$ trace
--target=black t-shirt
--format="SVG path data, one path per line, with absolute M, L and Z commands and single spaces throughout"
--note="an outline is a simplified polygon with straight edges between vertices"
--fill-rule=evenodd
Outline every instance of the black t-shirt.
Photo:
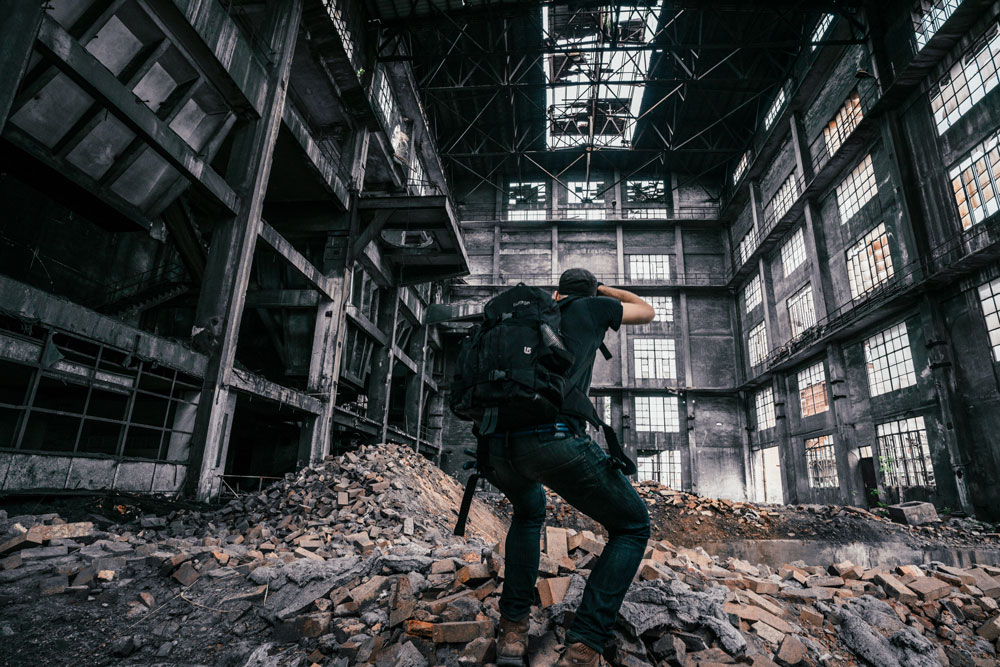
M 574 384 L 586 397 L 590 387 L 595 356 L 608 328 L 617 331 L 622 323 L 623 309 L 621 302 L 611 297 L 596 296 L 590 297 L 576 298 L 563 308 L 561 315 L 561 334 L 566 348 L 574 355 L 575 361 L 567 377 L 579 376 Z M 565 416 L 559 420 L 575 425 L 581 430 L 585 427 L 580 420 Z

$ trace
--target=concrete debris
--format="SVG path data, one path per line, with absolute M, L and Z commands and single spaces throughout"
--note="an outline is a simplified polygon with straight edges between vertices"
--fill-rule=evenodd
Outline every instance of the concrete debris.
M 117 618 L 97 644 L 65 641 L 67 663 L 86 664 L 93 652 L 142 663 L 242 665 L 359 665 L 427 667 L 488 664 L 495 659 L 499 593 L 504 580 L 503 521 L 477 501 L 467 539 L 448 534 L 461 494 L 461 485 L 406 448 L 388 446 L 363 448 L 291 476 L 263 491 L 239 497 L 216 511 L 175 510 L 164 516 L 145 515 L 117 525 L 65 523 L 57 515 L 13 517 L 0 523 L 0 543 L 8 546 L 0 572 L 0 601 L 7 603 L 0 646 L 10 665 L 36 664 L 39 653 L 18 638 L 33 624 L 69 623 L 92 608 L 92 618 Z M 995 664 L 1000 635 L 1000 569 L 984 565 L 965 568 L 935 563 L 866 569 L 847 560 L 818 566 L 798 561 L 775 567 L 732 558 L 724 559 L 662 539 L 651 539 L 635 581 L 627 594 L 605 657 L 614 666 L 803 665 L 875 665 L 879 667 Z M 553 524 L 545 527 L 537 607 L 532 610 L 529 639 L 534 665 L 553 665 L 604 538 L 596 532 Z

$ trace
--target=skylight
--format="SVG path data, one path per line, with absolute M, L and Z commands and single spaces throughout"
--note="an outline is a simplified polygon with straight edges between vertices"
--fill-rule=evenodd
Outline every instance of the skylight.
M 639 114 L 651 53 L 648 47 L 655 34 L 662 5 L 662 0 L 648 7 L 615 7 L 611 6 L 574 8 L 566 5 L 542 5 L 543 38 L 549 48 L 545 60 L 547 122 L 546 129 L 546 145 L 551 149 L 585 146 L 620 148 L 630 148 Z

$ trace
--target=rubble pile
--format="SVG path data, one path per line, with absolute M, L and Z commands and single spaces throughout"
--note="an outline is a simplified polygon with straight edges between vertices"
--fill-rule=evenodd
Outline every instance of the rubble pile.
M 215 512 L 183 510 L 112 524 L 104 520 L 66 522 L 54 514 L 0 517 L 0 652 L 6 664 L 129 664 L 247 666 L 449 666 L 489 664 L 494 658 L 499 593 L 504 581 L 503 522 L 478 500 L 473 507 L 467 540 L 450 535 L 461 491 L 457 482 L 406 448 L 368 447 L 291 476 L 260 493 L 244 495 Z M 808 665 L 996 665 L 1000 626 L 1000 567 L 953 568 L 942 564 L 866 569 L 850 562 L 813 566 L 798 561 L 774 567 L 711 557 L 704 550 L 652 539 L 623 607 L 606 658 L 615 666 Z M 550 523 L 544 530 L 537 605 L 530 618 L 531 665 L 553 665 L 592 566 L 606 544 L 599 533 Z M 643 493 L 652 491 L 672 503 L 674 495 L 643 485 Z
M 930 524 L 914 526 L 893 522 L 884 508 L 869 511 L 859 507 L 815 504 L 772 505 L 705 497 L 668 488 L 655 482 L 646 481 L 635 484 L 648 509 L 654 538 L 670 540 L 676 544 L 692 544 L 737 539 L 820 539 L 841 542 L 905 542 L 913 547 L 940 546 L 1000 546 L 1000 536 L 996 526 L 969 518 L 951 517 Z M 602 533 L 601 527 L 551 492 L 547 491 L 548 515 L 560 525 Z M 491 494 L 487 500 L 498 514 L 509 517 L 512 507 L 501 494 Z

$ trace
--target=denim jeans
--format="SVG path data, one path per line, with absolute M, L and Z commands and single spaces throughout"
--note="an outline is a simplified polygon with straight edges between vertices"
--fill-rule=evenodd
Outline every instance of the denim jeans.
M 598 445 L 585 435 L 579 437 L 563 431 L 506 438 L 498 436 L 490 437 L 490 461 L 494 470 L 493 481 L 513 504 L 513 517 L 505 544 L 505 576 L 500 603 L 501 614 L 514 622 L 527 618 L 533 602 L 540 556 L 540 531 L 545 519 L 545 496 L 542 485 L 547 486 L 579 510 L 604 526 L 609 536 L 608 542 L 592 570 L 573 623 L 567 633 L 567 643 L 582 642 L 599 651 L 603 651 L 623 600 L 642 559 L 650 533 L 648 513 L 643 502 L 627 479 Z

